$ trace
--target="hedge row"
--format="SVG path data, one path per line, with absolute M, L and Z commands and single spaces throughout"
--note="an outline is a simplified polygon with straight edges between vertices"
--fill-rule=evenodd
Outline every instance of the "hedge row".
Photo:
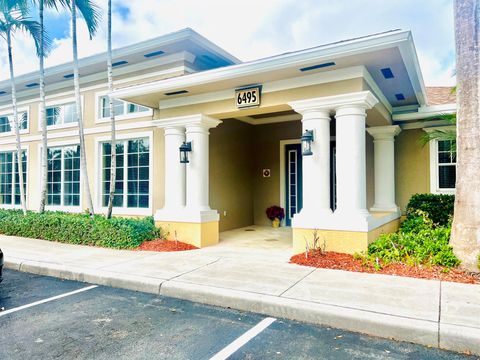
M 20 210 L 6 210 L 0 209 L 0 233 L 7 235 L 35 238 L 72 244 L 78 244 L 122 249 L 135 248 L 145 241 L 160 237 L 160 230 L 156 228 L 152 217 L 140 219 L 114 218 L 108 219 L 100 215 L 91 216 L 84 214 L 75 214 L 60 212 L 46 212 L 42 214 L 29 212 L 24 216 Z
M 417 210 L 420 210 L 426 213 L 429 219 L 435 224 L 441 226 L 447 226 L 453 217 L 454 209 L 454 202 L 455 198 L 454 195 L 421 194 L 416 194 L 411 197 L 406 209 L 406 214 L 408 218 L 413 218 L 417 216 Z

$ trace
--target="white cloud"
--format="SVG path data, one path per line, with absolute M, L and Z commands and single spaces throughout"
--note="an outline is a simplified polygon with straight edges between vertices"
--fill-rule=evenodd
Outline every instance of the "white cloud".
M 206 0 L 202 1 L 182 0 L 145 0 L 139 1 L 117 0 L 113 3 L 130 8 L 128 19 L 123 19 L 116 13 L 114 19 L 114 46 L 118 47 L 150 38 L 186 27 L 191 27 L 242 60 L 250 60 L 307 47 L 396 28 L 411 29 L 414 35 L 426 85 L 451 84 L 454 80 L 451 76 L 453 65 L 453 29 L 452 0 L 373 0 L 348 0 L 343 1 L 319 0 Z M 19 34 L 15 42 L 15 65 L 17 74 L 36 70 L 37 64 L 34 54 L 32 41 Z M 79 20 L 79 49 L 80 57 L 105 51 L 106 23 L 104 18 L 96 37 L 90 42 L 84 24 Z M 47 65 L 51 66 L 71 60 L 71 40 L 67 38 L 55 40 L 55 49 L 47 60 Z M 8 78 L 6 55 L 0 58 L 0 78 Z M 100 0 L 99 5 L 106 9 L 106 0 Z M 3 46 L 1 54 L 6 54 Z

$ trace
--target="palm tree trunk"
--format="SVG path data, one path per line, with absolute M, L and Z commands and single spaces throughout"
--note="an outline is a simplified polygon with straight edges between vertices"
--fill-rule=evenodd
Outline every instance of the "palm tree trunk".
M 45 209 L 47 194 L 47 182 L 48 160 L 47 124 L 46 119 L 45 85 L 44 58 L 44 0 L 39 0 L 39 17 L 41 30 L 40 43 L 39 66 L 40 70 L 40 116 L 42 124 L 42 151 L 41 188 L 39 212 L 44 213 Z
M 111 163 L 109 197 L 107 213 L 107 219 L 112 217 L 113 204 L 115 192 L 116 178 L 116 139 L 115 116 L 114 112 L 113 99 L 109 96 L 109 106 L 111 129 Z M 108 20 L 107 43 L 107 53 L 108 81 L 109 95 L 113 91 L 113 78 L 112 55 L 112 5 L 111 0 L 108 0 Z
M 79 77 L 78 51 L 77 42 L 77 29 L 76 22 L 77 18 L 76 9 L 76 0 L 71 0 L 71 9 L 72 19 L 71 23 L 72 29 L 73 64 L 74 70 L 74 83 L 77 118 L 79 130 L 80 154 L 80 163 L 81 173 L 83 180 L 84 189 L 87 200 L 87 204 L 90 215 L 94 215 L 94 210 L 89 181 L 87 167 L 86 156 L 85 141 L 83 120 L 81 99 Z
M 14 126 L 16 139 L 17 165 L 19 176 L 20 196 L 22 209 L 25 216 L 27 212 L 24 187 L 22 155 L 20 133 L 20 126 L 18 116 L 16 93 L 15 78 L 14 74 L 13 61 L 11 40 L 11 36 L 10 31 L 7 31 L 7 39 L 8 53 L 9 65 L 11 84 L 11 91 L 13 111 L 14 122 Z M 13 198 L 13 202 L 15 202 L 15 195 Z
M 452 232 L 451 243 L 455 253 L 462 262 L 463 267 L 472 271 L 478 271 L 478 257 L 480 253 L 480 190 L 480 137 L 480 105 L 479 101 L 480 91 L 480 31 L 479 27 L 480 21 L 480 0 L 455 0 L 454 6 L 455 18 L 457 96 L 458 111 L 457 116 L 457 166 L 455 211 Z

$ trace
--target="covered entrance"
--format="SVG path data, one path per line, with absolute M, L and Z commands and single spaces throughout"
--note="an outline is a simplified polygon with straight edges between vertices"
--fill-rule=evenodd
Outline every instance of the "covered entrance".
M 327 250 L 351 253 L 363 250 L 382 233 L 391 232 L 398 228 L 400 213 L 395 197 L 395 161 L 394 140 L 401 127 L 392 123 L 392 114 L 395 107 L 402 111 L 407 106 L 422 106 L 420 82 L 411 76 L 415 73 L 415 64 L 403 58 L 416 59 L 410 35 L 401 33 L 391 33 L 309 49 L 158 81 L 144 86 L 133 86 L 115 92 L 116 97 L 158 109 L 153 122 L 158 128 L 154 139 L 159 145 L 159 175 L 164 182 L 155 214 L 156 223 L 185 241 L 201 247 L 220 243 L 220 233 L 252 226 L 271 226 L 264 210 L 278 204 L 287 210 L 285 225 L 290 225 L 294 253 L 302 253 L 317 232 L 326 240 Z M 312 134 L 311 155 L 299 157 L 298 141 L 305 132 Z M 188 150 L 180 162 L 179 151 L 181 147 Z
M 210 181 L 209 190 L 211 207 L 217 209 L 219 216 L 220 243 L 225 242 L 232 244 L 236 240 L 240 246 L 256 246 L 263 248 L 292 247 L 291 219 L 301 208 L 303 200 L 302 195 L 302 159 L 300 145 L 300 139 L 302 131 L 301 116 L 290 109 L 290 112 L 257 114 L 253 114 L 248 117 L 235 117 L 223 119 L 221 124 L 210 131 Z M 273 229 L 266 213 L 266 209 L 272 206 L 280 206 L 285 209 L 286 216 L 282 221 L 280 229 Z

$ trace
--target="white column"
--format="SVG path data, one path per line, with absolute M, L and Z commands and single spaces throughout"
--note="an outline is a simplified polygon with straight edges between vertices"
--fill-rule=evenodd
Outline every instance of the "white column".
M 367 130 L 374 139 L 374 168 L 375 190 L 375 201 L 371 211 L 387 211 L 391 212 L 399 210 L 395 198 L 395 177 L 394 140 L 395 136 L 399 134 L 401 130 L 397 124 L 393 126 L 385 126 L 368 128 Z
M 209 129 L 218 126 L 222 121 L 199 114 L 158 120 L 154 121 L 155 125 L 165 130 L 165 206 L 156 212 L 154 217 L 156 221 L 192 222 L 192 223 L 218 221 L 218 212 L 210 209 L 209 198 Z M 192 142 L 192 151 L 188 154 L 190 162 L 186 164 L 180 163 L 180 155 L 179 148 L 184 141 Z
M 179 148 L 185 140 L 185 128 L 182 126 L 173 126 L 164 128 L 165 136 L 165 203 L 164 208 L 172 211 L 184 209 L 186 202 L 186 189 L 185 176 L 186 170 L 184 165 L 180 163 Z
M 330 109 L 320 105 L 316 99 L 300 101 L 294 102 L 289 104 L 294 110 L 302 115 L 302 131 L 313 131 L 314 139 L 312 143 L 312 151 L 313 155 L 307 156 L 303 156 L 302 172 L 303 198 L 303 207 L 301 211 L 294 216 L 293 223 L 294 227 L 302 223 L 315 223 L 319 219 L 332 214 L 330 204 Z
M 209 129 L 219 125 L 221 121 L 202 115 L 198 115 L 191 121 L 185 124 L 186 130 L 186 141 L 191 142 L 192 150 L 189 154 L 190 161 L 186 166 L 187 187 L 186 194 L 186 209 L 189 214 L 199 214 L 201 218 L 204 213 L 212 212 L 209 205 Z
M 357 219 L 368 218 L 369 213 L 366 207 L 366 149 L 365 142 L 366 110 L 372 107 L 378 101 L 370 92 L 366 92 L 363 99 L 358 99 L 350 104 L 347 103 L 338 107 L 336 111 L 336 165 L 337 187 L 337 208 L 334 215 L 341 217 L 345 221 L 350 221 L 354 222 Z
M 314 140 L 312 144 L 312 149 L 313 155 L 303 157 L 303 189 L 304 193 L 303 200 L 303 204 L 305 211 L 312 211 L 318 215 L 331 214 L 330 201 L 330 123 L 331 119 L 329 110 L 310 110 L 303 113 L 302 124 L 303 131 L 309 130 L 313 130 L 314 136 Z

